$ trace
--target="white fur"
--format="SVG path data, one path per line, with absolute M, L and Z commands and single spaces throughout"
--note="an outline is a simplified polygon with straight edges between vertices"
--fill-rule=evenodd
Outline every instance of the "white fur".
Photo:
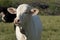
M 17 18 L 20 19 L 20 16 L 27 11 L 28 11 L 29 11 L 31 7 L 27 4 L 21 4 L 23 5 L 19 5 L 17 9 Z M 28 9 L 29 10 L 27 10 L 27 9 Z
M 2 17 L 3 22 L 4 21 L 5 23 L 4 16 L 5 18 L 5 14 L 2 12 L 0 13 Z
M 22 27 L 16 26 L 16 34 L 17 40 L 26 40 L 27 39 L 25 35 L 21 33 Z

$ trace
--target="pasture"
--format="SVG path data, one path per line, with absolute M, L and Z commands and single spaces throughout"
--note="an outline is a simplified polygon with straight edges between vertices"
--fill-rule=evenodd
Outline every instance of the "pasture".
M 42 38 L 41 36 L 42 40 L 60 40 L 60 16 L 40 16 L 40 18 L 42 22 L 43 27 L 42 36 L 41 34 Z M 14 26 L 13 28 L 13 23 L 6 23 L 0 22 L 0 40 L 16 40 L 15 35 Z

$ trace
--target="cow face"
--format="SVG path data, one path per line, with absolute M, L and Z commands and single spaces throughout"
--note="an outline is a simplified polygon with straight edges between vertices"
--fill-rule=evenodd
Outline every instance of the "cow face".
M 21 6 L 20 4 L 16 10 L 15 10 L 11 8 L 7 9 L 10 10 L 8 11 L 15 14 L 16 12 L 16 17 L 14 21 L 15 24 L 17 25 L 23 23 L 23 21 L 25 21 L 28 16 L 37 15 L 39 11 L 38 9 L 32 7 L 27 4 L 21 4 Z M 11 11 L 12 10 L 14 11 Z

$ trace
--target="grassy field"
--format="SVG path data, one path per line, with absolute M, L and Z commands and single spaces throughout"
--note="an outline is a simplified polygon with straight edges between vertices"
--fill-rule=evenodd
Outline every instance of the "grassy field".
M 41 16 L 41 18 L 43 25 L 43 29 L 42 36 L 42 40 L 60 40 L 60 16 Z
M 40 16 L 41 22 L 42 20 L 43 27 L 42 36 L 41 34 L 42 38 L 41 36 L 42 40 L 60 40 L 60 16 Z M 12 23 L 6 23 L 0 22 L 0 40 L 16 40 L 15 35 L 14 28 Z

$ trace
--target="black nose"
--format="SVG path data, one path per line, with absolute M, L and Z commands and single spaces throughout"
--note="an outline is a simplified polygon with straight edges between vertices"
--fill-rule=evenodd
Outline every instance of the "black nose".
M 15 19 L 14 23 L 15 21 L 15 24 L 19 24 L 20 22 L 20 20 L 19 19 Z
M 20 22 L 19 18 L 17 21 L 18 22 Z

